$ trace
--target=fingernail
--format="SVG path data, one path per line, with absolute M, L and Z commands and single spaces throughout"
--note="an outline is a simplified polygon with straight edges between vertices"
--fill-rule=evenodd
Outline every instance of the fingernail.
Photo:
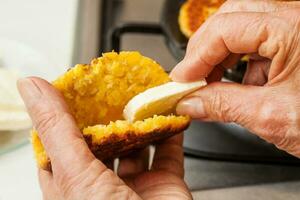
M 170 73 L 170 76 L 173 81 L 180 81 L 181 79 L 180 75 L 181 75 L 180 71 L 181 67 L 180 66 L 182 65 L 182 61 L 178 63 L 173 69 Z
M 17 86 L 21 96 L 26 106 L 29 107 L 34 104 L 34 102 L 41 97 L 41 92 L 40 90 L 33 81 L 29 78 L 22 78 L 17 81 Z
M 176 112 L 179 114 L 184 115 L 188 115 L 193 118 L 198 119 L 205 118 L 206 116 L 205 110 L 203 102 L 200 97 L 190 97 L 192 98 L 185 99 L 179 102 L 178 106 L 177 104 Z

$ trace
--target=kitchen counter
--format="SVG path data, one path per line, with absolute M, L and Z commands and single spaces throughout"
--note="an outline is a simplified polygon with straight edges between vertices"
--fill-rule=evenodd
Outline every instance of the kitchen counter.
M 225 188 L 223 189 L 230 188 L 248 186 L 267 184 L 274 183 L 282 183 L 290 181 L 300 181 L 300 166 L 294 166 L 274 164 L 267 164 L 253 163 L 237 162 L 217 161 L 185 156 L 185 179 L 189 187 L 192 191 L 205 190 L 211 190 Z
M 37 170 L 33 156 L 31 147 L 29 143 L 24 146 L 14 151 L 1 155 L 0 156 L 0 200 L 16 200 L 23 199 L 38 200 L 42 199 L 42 195 L 39 186 L 38 181 Z
M 75 34 L 77 19 L 77 12 L 79 0 L 46 0 L 42 1 L 38 0 L 28 0 L 24 1 L 14 0 L 0 0 L 0 39 L 4 39 L 11 40 L 17 43 L 25 46 L 29 49 L 41 55 L 44 59 L 46 66 L 51 66 L 50 70 L 57 75 L 61 73 L 71 66 L 73 58 L 73 50 L 75 46 Z M 0 155 L 0 200 L 17 200 L 21 199 L 40 200 L 42 197 L 38 184 L 36 169 L 30 145 L 28 144 L 20 148 L 9 153 Z M 24 67 L 25 74 L 31 74 L 30 70 Z M 52 79 L 54 78 L 47 75 L 43 78 Z M 15 59 L 23 59 L 16 57 Z M 41 68 L 46 67 L 42 65 Z
M 299 200 L 300 192 L 299 190 L 300 186 L 300 181 L 295 182 L 291 182 L 271 184 L 265 184 L 253 186 L 243 187 L 239 187 L 223 189 L 209 190 L 193 192 L 193 196 L 195 200 L 199 199 L 204 200 L 261 200 Z
M 277 179 L 282 179 L 291 180 L 292 177 L 286 177 L 286 172 L 295 170 L 296 174 L 296 168 L 292 167 L 286 169 L 279 167 L 274 169 L 272 166 L 258 166 L 254 167 L 246 164 L 220 162 L 197 159 L 186 157 L 185 161 L 186 175 L 186 180 L 193 193 L 194 199 L 211 200 L 227 199 L 230 200 L 255 200 L 261 199 L 284 200 L 293 200 L 299 199 L 300 191 L 298 188 L 300 187 L 300 181 L 289 182 L 285 181 L 281 182 L 264 184 L 214 189 L 211 186 L 213 182 L 220 182 L 218 187 L 222 187 L 222 183 L 226 180 L 233 185 L 238 185 L 234 182 L 238 180 L 245 179 L 244 184 L 251 184 L 251 178 L 255 172 L 258 176 L 262 176 L 266 177 L 265 174 L 273 168 L 273 172 L 278 172 Z M 37 200 L 41 199 L 42 195 L 39 188 L 38 182 L 37 171 L 32 152 L 31 145 L 27 144 L 26 145 L 14 151 L 0 156 L 0 200 L 15 200 L 23 198 L 33 200 Z M 273 180 L 277 178 L 274 176 Z M 260 168 L 262 170 L 256 170 Z M 256 178 L 254 177 L 252 181 Z
M 75 28 L 77 17 L 77 8 L 78 0 L 66 0 L 62 1 L 58 0 L 44 0 L 46 1 L 32 0 L 21 1 L 15 0 L 1 0 L 0 5 L 0 38 L 10 39 L 23 44 L 42 54 L 47 60 L 50 66 L 53 66 L 53 70 L 57 71 L 57 74 L 65 70 L 66 68 L 71 66 L 75 37 Z

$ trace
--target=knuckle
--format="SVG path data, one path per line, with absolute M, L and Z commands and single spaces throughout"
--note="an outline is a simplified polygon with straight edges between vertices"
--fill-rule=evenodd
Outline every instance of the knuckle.
M 88 197 L 99 197 L 99 199 L 109 196 L 113 199 L 130 199 L 134 196 L 134 192 L 127 187 L 114 173 L 113 171 L 107 168 L 100 170 L 99 165 L 99 160 L 95 160 L 91 162 L 88 168 L 79 174 L 75 176 L 65 176 L 61 177 L 58 184 L 62 191 L 63 196 L 68 199 L 73 199 L 73 197 L 84 197 L 85 200 Z M 88 191 L 88 194 L 83 192 Z M 98 189 L 101 188 L 101 191 Z
M 37 129 L 40 135 L 41 136 L 43 137 L 48 131 L 50 128 L 54 127 L 57 122 L 59 121 L 59 117 L 57 113 L 53 111 L 40 111 L 36 118 L 35 128 Z
M 217 119 L 218 121 L 227 122 L 231 122 L 232 120 L 230 116 L 229 118 L 229 114 L 232 109 L 228 101 L 228 98 L 226 94 L 222 93 L 216 89 L 214 89 L 213 93 L 215 94 L 213 95 L 212 95 L 210 100 L 209 109 L 211 116 L 213 119 Z
M 102 173 L 99 166 L 99 161 L 95 159 L 95 160 L 91 161 L 86 169 L 81 171 L 80 173 L 74 173 L 74 172 L 71 167 L 69 170 L 62 170 L 64 169 L 58 170 L 62 173 L 53 174 L 56 176 L 54 176 L 56 183 L 59 187 L 60 188 L 63 195 L 65 197 L 73 196 L 74 194 L 78 194 L 77 191 L 82 191 L 82 188 L 84 188 L 88 186 L 92 186 L 96 181 L 97 177 Z M 103 170 L 103 174 L 104 172 L 106 170 Z
M 286 137 L 282 138 L 281 140 L 274 144 L 279 148 L 282 149 L 294 155 L 298 155 L 299 157 L 299 151 L 300 151 L 299 147 L 300 143 L 299 138 L 299 134 L 297 130 L 297 132 L 293 130 L 288 130 L 286 133 Z
M 224 3 L 223 4 L 220 9 L 221 12 L 228 12 L 236 10 L 240 10 L 238 9 L 242 6 L 241 5 L 242 2 L 238 0 L 228 0 Z
M 259 127 L 261 127 L 260 134 L 261 132 L 261 137 L 270 142 L 282 148 L 284 148 L 289 145 L 288 144 L 289 138 L 287 137 L 287 133 L 293 120 L 294 120 L 287 110 L 274 101 L 268 101 L 264 103 L 263 104 L 259 113 L 258 122 L 260 123 Z
M 40 136 L 42 136 L 52 127 L 58 122 L 60 117 L 61 113 L 59 113 L 54 109 L 53 108 L 46 105 L 44 100 L 41 100 L 30 108 L 30 109 L 32 113 L 34 125 L 35 128 L 38 132 Z

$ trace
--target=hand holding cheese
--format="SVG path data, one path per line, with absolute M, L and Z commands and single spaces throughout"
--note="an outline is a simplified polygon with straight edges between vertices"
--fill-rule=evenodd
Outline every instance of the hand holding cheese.
M 138 120 L 142 120 L 155 115 L 164 114 L 169 114 L 174 111 L 176 106 L 180 99 L 181 99 L 185 96 L 206 85 L 206 81 L 204 79 L 196 82 L 187 83 L 169 82 L 162 85 L 151 88 L 139 94 L 131 99 L 125 107 L 123 112 L 124 118 L 132 122 Z
M 207 77 L 211 82 L 215 82 L 196 92 L 188 98 L 181 101 L 178 105 L 177 110 L 178 114 L 185 114 L 197 119 L 209 121 L 234 122 L 243 126 L 262 138 L 293 155 L 300 158 L 300 83 L 300 2 L 296 1 L 285 2 L 281 1 L 226 1 L 217 13 L 207 20 L 190 39 L 185 57 L 182 62 L 177 65 L 171 74 L 172 80 L 185 82 Z M 219 82 L 225 70 L 232 67 L 245 54 L 250 54 L 250 59 L 245 76 L 242 84 Z

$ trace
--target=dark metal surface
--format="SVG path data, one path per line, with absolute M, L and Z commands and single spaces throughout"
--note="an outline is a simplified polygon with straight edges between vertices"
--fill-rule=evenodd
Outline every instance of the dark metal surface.
M 213 160 L 201 159 L 198 157 L 185 156 L 185 180 L 187 184 L 191 190 L 203 190 L 221 188 L 227 188 L 240 186 L 264 184 L 269 183 L 283 182 L 290 181 L 299 181 L 300 179 L 299 166 L 294 165 L 290 165 L 269 163 L 270 164 L 247 162 L 233 162 Z M 224 197 L 218 199 L 229 199 Z M 288 188 L 285 192 L 290 192 Z M 240 199 L 249 199 L 245 197 Z M 273 199 L 274 198 L 269 198 L 265 200 Z M 271 190 L 269 195 L 272 194 Z
M 272 144 L 268 143 L 241 127 L 235 124 L 211 123 L 197 122 L 193 122 L 187 131 L 185 131 L 185 138 L 184 142 L 185 152 L 190 155 L 199 156 L 205 158 L 219 160 L 225 160 L 238 161 L 268 163 L 276 163 L 281 164 L 285 163 L 290 164 L 299 164 L 299 159 L 296 159 L 288 154 L 278 149 Z
M 143 24 L 133 23 L 129 23 L 127 24 L 123 24 L 114 28 L 111 32 L 111 36 L 110 41 L 111 39 L 111 44 L 112 50 L 119 52 L 121 47 L 120 46 L 121 42 L 121 38 L 123 34 L 129 33 L 133 33 L 152 34 L 163 34 L 163 31 L 160 25 L 156 24 Z
M 185 0 L 166 0 L 161 14 L 161 25 L 164 31 L 164 33 L 166 37 L 166 43 L 172 53 L 177 60 L 178 61 L 182 60 L 185 54 L 185 50 L 187 45 L 188 39 L 181 33 L 178 21 L 179 12 L 180 8 L 184 1 Z M 233 69 L 225 71 L 224 76 L 226 78 L 232 81 L 237 82 L 242 82 L 242 79 L 245 72 L 247 63 L 243 62 L 239 62 Z
M 179 10 L 181 6 L 184 1 L 172 0 L 166 0 L 162 10 L 161 17 L 161 26 L 163 27 L 165 35 L 166 35 L 166 41 L 169 48 L 172 53 L 177 60 L 180 61 L 184 57 L 187 44 L 188 40 L 181 32 L 179 26 L 178 20 Z
M 178 16 L 180 7 L 183 1 L 166 0 L 163 7 L 161 15 L 161 20 L 160 24 L 134 23 L 124 23 L 115 25 L 115 20 L 113 14 L 110 18 L 104 17 L 102 19 L 102 26 L 104 27 L 102 30 L 104 37 L 102 37 L 101 42 L 103 51 L 112 51 L 110 50 L 119 51 L 120 49 L 120 41 L 123 34 L 141 33 L 142 34 L 160 34 L 165 36 L 165 40 L 168 47 L 171 52 L 178 62 L 184 57 L 188 39 L 181 33 L 178 22 Z M 234 69 L 228 70 L 224 73 L 224 77 L 232 81 L 237 82 L 241 82 L 245 72 L 245 68 L 247 63 L 243 62 L 239 62 Z M 113 4 L 114 0 L 108 3 L 108 1 L 104 1 L 103 11 L 106 17 L 110 12 L 111 14 L 113 8 L 118 9 L 118 6 Z M 105 35 L 103 31 L 107 30 Z M 111 41 L 107 45 L 107 41 Z

